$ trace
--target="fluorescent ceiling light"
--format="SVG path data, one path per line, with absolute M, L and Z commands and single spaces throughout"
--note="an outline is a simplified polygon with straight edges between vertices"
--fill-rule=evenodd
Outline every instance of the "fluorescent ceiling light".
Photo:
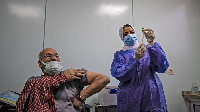
M 22 17 L 37 17 L 41 16 L 41 11 L 42 13 L 41 9 L 36 7 L 24 5 L 13 4 L 9 4 L 9 7 L 12 13 Z
M 123 5 L 102 5 L 99 9 L 99 13 L 103 15 L 105 14 L 110 15 L 119 15 L 124 12 L 126 11 L 127 7 Z

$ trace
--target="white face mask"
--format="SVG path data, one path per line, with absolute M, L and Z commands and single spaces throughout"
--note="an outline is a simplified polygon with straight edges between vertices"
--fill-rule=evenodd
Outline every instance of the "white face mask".
M 61 62 L 56 61 L 52 61 L 44 63 L 42 60 L 41 62 L 45 65 L 44 72 L 49 74 L 52 75 L 59 74 L 57 73 L 61 72 L 62 67 L 60 63 Z

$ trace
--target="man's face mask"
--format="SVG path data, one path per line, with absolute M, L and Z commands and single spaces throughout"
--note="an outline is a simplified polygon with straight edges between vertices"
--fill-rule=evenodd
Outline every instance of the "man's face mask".
M 56 61 L 52 61 L 44 63 L 45 62 L 41 61 L 45 66 L 44 71 L 45 72 L 51 75 L 54 75 L 59 73 L 60 72 L 61 72 L 62 67 L 60 63 L 61 62 Z
M 136 43 L 137 38 L 135 34 L 128 34 L 124 39 L 124 43 L 128 46 L 134 46 Z

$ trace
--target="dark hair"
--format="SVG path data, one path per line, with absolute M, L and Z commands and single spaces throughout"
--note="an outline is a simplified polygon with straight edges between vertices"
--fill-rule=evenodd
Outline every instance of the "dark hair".
M 129 27 L 134 28 L 129 24 L 125 24 L 123 27 L 124 30 L 125 27 Z

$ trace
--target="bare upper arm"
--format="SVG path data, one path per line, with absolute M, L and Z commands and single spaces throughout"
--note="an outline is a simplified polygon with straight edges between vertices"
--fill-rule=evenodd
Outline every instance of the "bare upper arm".
M 108 77 L 104 75 L 103 74 L 89 71 L 87 71 L 87 74 L 88 84 L 91 84 L 96 77 Z

